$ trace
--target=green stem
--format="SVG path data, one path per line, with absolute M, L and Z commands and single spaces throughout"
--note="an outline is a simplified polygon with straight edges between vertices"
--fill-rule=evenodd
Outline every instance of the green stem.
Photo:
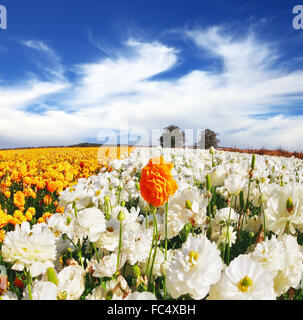
M 27 273 L 28 282 L 27 285 L 29 297 L 30 300 L 33 300 L 31 289 L 31 286 L 32 278 L 29 270 Z
M 167 247 L 168 241 L 167 236 L 168 230 L 167 232 L 168 218 L 168 202 L 166 202 L 165 205 L 165 261 L 167 261 Z
M 261 208 L 263 215 L 263 226 L 264 238 L 266 238 L 266 221 L 265 212 L 263 204 L 263 201 L 261 204 Z M 258 185 L 260 196 L 262 195 L 261 189 L 259 183 Z
M 145 275 L 147 275 L 149 267 L 151 257 L 152 249 L 154 244 L 155 232 L 155 224 L 153 227 L 153 232 L 152 241 L 149 254 L 148 260 L 146 268 Z
M 77 212 L 76 203 L 77 202 L 73 201 L 73 208 L 75 212 L 75 216 L 77 219 Z
M 152 273 L 154 264 L 157 251 L 158 234 L 158 229 L 157 222 L 155 214 L 155 209 L 153 212 L 154 223 L 156 235 L 155 233 L 155 244 L 153 258 L 151 267 L 150 271 L 149 284 L 149 288 L 150 286 L 150 285 L 152 277 Z
M 251 183 L 251 179 L 249 178 L 248 192 L 246 201 L 245 206 L 243 212 L 241 223 L 240 230 L 242 230 L 243 222 L 246 216 L 247 211 L 249 207 L 249 199 L 250 191 Z
M 227 251 L 227 265 L 229 265 L 230 255 L 230 237 L 228 237 L 228 241 L 227 246 L 228 244 Z M 228 234 L 229 232 L 229 227 L 228 229 Z
M 168 243 L 167 235 L 168 231 L 167 233 L 168 216 L 168 202 L 166 202 L 165 205 L 165 261 L 167 261 L 167 241 Z M 164 274 L 164 280 L 163 284 L 164 294 L 164 300 L 166 300 L 167 291 L 166 288 L 166 274 Z
M 246 201 L 245 206 L 245 211 L 248 209 L 249 205 L 249 199 L 250 191 L 251 183 L 251 179 L 249 178 L 248 192 Z
M 84 268 L 83 261 L 82 262 L 82 257 L 80 245 L 80 238 L 79 241 L 79 247 L 68 237 L 66 238 L 72 243 L 76 250 L 80 261 L 82 267 Z
M 225 242 L 223 252 L 223 260 L 225 257 L 225 253 L 227 245 L 229 246 L 230 242 L 229 241 L 229 233 L 230 221 L 232 205 L 234 199 L 234 195 L 233 193 L 231 200 L 229 214 L 227 225 L 227 229 Z M 227 260 L 228 258 L 227 264 L 228 266 L 229 262 L 229 252 L 230 248 L 228 248 L 228 252 L 227 255 L 228 253 Z
M 98 263 L 100 262 L 100 259 L 98 251 L 94 243 L 91 243 L 93 249 L 94 249 L 97 259 Z
M 119 245 L 118 252 L 117 261 L 116 274 L 118 271 L 120 262 L 120 258 L 122 245 L 122 221 L 120 221 L 120 225 L 119 240 Z

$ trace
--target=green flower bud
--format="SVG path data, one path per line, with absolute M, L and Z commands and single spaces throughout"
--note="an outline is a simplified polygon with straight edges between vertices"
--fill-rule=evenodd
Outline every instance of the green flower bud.
M 263 194 L 260 194 L 259 199 L 259 203 L 262 204 L 265 202 L 265 198 Z
M 107 194 L 104 198 L 105 203 L 106 202 L 109 202 L 110 200 L 109 194 L 108 196 Z
M 47 270 L 47 275 L 48 281 L 52 282 L 53 283 L 57 286 L 58 284 L 58 280 L 55 270 L 51 267 L 50 266 Z
M 141 271 L 138 265 L 137 264 L 133 266 L 133 271 L 136 277 L 139 277 L 141 275 Z
M 63 240 L 67 240 L 68 237 L 66 233 L 64 233 L 63 235 L 62 233 L 62 238 Z
M 255 154 L 253 154 L 251 164 L 251 169 L 254 170 L 255 168 L 255 162 L 256 158 Z
M 140 190 L 140 184 L 137 182 L 135 185 L 136 188 L 139 192 Z
M 120 211 L 117 217 L 118 221 L 122 222 L 125 218 L 126 216 L 124 212 L 122 211 Z
M 191 202 L 188 200 L 186 200 L 185 203 L 186 208 L 191 210 L 192 208 Z

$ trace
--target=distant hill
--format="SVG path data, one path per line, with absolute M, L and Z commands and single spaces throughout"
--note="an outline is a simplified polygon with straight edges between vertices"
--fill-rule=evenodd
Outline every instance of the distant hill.
M 104 145 L 102 144 L 94 143 L 82 142 L 84 143 L 80 143 L 72 145 L 66 146 L 69 147 L 99 147 Z

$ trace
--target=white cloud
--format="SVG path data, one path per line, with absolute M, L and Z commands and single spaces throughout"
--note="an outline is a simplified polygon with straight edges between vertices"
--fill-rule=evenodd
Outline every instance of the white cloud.
M 29 80 L 21 86 L 20 84 L 15 86 L 9 87 L 0 87 L 0 95 L 1 97 L 0 102 L 0 106 L 1 112 L 16 110 L 26 108 L 28 104 L 32 103 L 44 97 L 58 92 L 66 88 L 68 84 L 57 82 L 46 82 L 33 80 Z
M 113 58 L 106 57 L 95 62 L 78 65 L 73 68 L 77 79 L 71 84 L 67 79 L 54 78 L 47 82 L 39 81 L 23 87 L 0 88 L 5 99 L 1 99 L 0 108 L 5 109 L 0 120 L 0 134 L 3 138 L 3 144 L 20 146 L 24 145 L 67 144 L 83 141 L 89 138 L 97 138 L 102 128 L 119 129 L 121 123 L 127 123 L 129 130 L 142 131 L 162 128 L 173 123 L 184 129 L 202 129 L 209 128 L 220 133 L 221 144 L 226 146 L 283 148 L 303 150 L 303 142 L 300 138 L 303 133 L 302 122 L 303 116 L 288 116 L 288 106 L 295 102 L 302 101 L 303 90 L 302 86 L 303 70 L 288 72 L 278 66 L 279 53 L 273 44 L 263 42 L 251 33 L 240 38 L 224 33 L 222 29 L 216 27 L 207 29 L 185 30 L 184 35 L 195 44 L 198 52 L 220 60 L 223 69 L 217 71 L 193 70 L 176 79 L 156 80 L 151 78 L 175 67 L 184 52 L 157 42 L 141 42 L 131 39 L 125 43 L 125 49 Z M 64 69 L 56 52 L 42 42 L 26 41 L 24 45 L 49 55 L 63 75 Z M 29 112 L 24 108 L 33 103 L 47 105 L 47 111 L 37 114 Z
M 125 45 L 129 50 L 126 56 L 121 56 L 116 59 L 105 58 L 98 62 L 94 63 L 78 65 L 75 70 L 80 80 L 75 84 L 72 94 L 72 100 L 67 102 L 67 104 L 72 103 L 73 107 L 82 107 L 94 106 L 105 103 L 110 100 L 114 100 L 117 95 L 125 95 L 127 100 L 130 95 L 143 93 L 150 83 L 147 79 L 171 68 L 176 62 L 176 50 L 167 47 L 157 42 L 151 43 L 141 43 L 130 39 Z
M 45 43 L 42 41 L 32 40 L 28 40 L 26 41 L 22 41 L 22 44 L 27 47 L 36 51 L 44 53 L 44 54 L 48 59 L 48 63 L 47 65 L 39 63 L 36 59 L 35 62 L 41 68 L 45 69 L 46 72 L 56 78 L 63 80 L 64 78 L 64 73 L 65 71 L 61 61 L 61 59 L 54 50 Z

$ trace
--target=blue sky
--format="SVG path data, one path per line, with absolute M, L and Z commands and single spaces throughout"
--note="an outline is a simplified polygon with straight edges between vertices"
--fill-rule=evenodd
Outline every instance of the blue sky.
M 259 148 L 264 147 L 303 151 L 303 50 L 303 29 L 295 30 L 292 25 L 293 16 L 292 9 L 299 1 L 181 0 L 127 0 L 51 0 L 0 0 L 7 10 L 7 30 L 0 29 L 0 148 L 29 146 L 66 145 L 86 141 L 99 142 L 118 132 L 125 138 L 129 133 L 135 139 L 139 135 L 142 143 L 157 142 L 161 129 L 170 124 L 175 124 L 188 132 L 189 143 L 198 130 L 209 128 L 220 133 L 221 146 Z

